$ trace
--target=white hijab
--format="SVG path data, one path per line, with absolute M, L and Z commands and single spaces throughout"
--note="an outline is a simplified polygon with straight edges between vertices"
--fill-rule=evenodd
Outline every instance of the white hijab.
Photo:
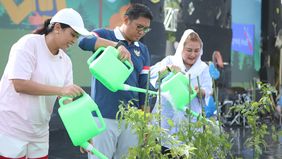
M 200 55 L 199 55 L 197 60 L 196 61 L 191 67 L 188 71 L 186 71 L 186 67 L 183 61 L 182 56 L 183 49 L 184 45 L 184 43 L 189 35 L 192 33 L 196 33 L 199 36 L 195 31 L 191 29 L 187 29 L 183 34 L 176 50 L 176 52 L 173 57 L 172 55 L 172 60 L 173 64 L 179 66 L 177 67 L 181 67 L 180 68 L 183 73 L 184 71 L 188 78 L 189 73 L 191 75 L 191 79 L 195 78 L 200 75 L 205 68 L 208 67 L 206 63 L 201 60 L 201 57 L 203 53 L 203 44 L 201 39 L 201 44 Z

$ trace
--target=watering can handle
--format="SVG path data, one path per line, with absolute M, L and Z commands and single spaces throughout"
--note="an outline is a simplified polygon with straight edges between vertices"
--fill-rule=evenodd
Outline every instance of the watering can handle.
M 96 112 L 98 119 L 101 125 L 100 129 L 99 127 L 98 129 L 100 132 L 104 131 L 106 129 L 106 125 L 100 112 L 98 107 L 96 107 L 97 111 Z
M 169 72 L 169 74 L 164 78 L 163 78 L 162 82 L 168 81 L 170 79 L 175 75 L 173 72 Z
M 60 98 L 59 101 L 59 105 L 62 106 L 67 105 L 65 104 L 64 103 L 65 100 L 69 100 L 73 101 L 75 98 L 70 97 L 66 96 L 64 96 Z M 79 98 L 86 95 L 85 91 L 81 96 L 78 96 L 78 98 Z M 76 98 L 77 98 L 77 97 L 76 96 Z
M 102 52 L 105 50 L 105 47 L 101 47 L 96 51 L 95 51 L 93 55 L 87 60 L 87 64 L 90 65 L 95 58 Z
M 130 72 L 134 69 L 133 65 L 127 60 L 123 62 L 125 63 L 124 64 L 128 66 L 126 67 L 128 67 Z
M 81 143 L 81 147 L 82 147 L 86 150 L 90 151 L 91 152 L 95 155 L 101 159 L 108 159 L 106 156 L 94 148 L 90 143 L 86 142 L 85 141 L 82 145 Z
M 66 96 L 62 97 L 59 99 L 59 104 L 60 106 L 64 106 L 65 105 L 64 102 L 66 100 L 71 100 L 73 98 L 69 97 L 64 97 Z

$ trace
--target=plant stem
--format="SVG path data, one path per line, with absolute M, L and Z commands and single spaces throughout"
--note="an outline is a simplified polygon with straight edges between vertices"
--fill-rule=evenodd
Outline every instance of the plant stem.
M 202 97 L 202 95 L 201 86 L 199 80 L 199 76 L 197 76 L 197 80 L 199 92 L 199 97 L 200 95 L 199 99 L 200 98 L 199 102 L 202 110 L 202 117 L 206 118 L 205 112 L 202 100 L 203 95 Z M 205 131 L 205 125 L 203 125 L 203 131 Z
M 159 77 L 157 81 L 158 84 L 159 82 L 159 88 L 158 95 L 157 100 L 158 98 L 158 103 L 157 107 L 158 106 L 157 110 L 159 114 L 158 123 L 158 124 L 161 129 L 161 119 L 162 121 L 161 114 L 162 116 L 161 109 L 162 109 L 161 104 L 161 82 L 162 82 L 160 77 L 161 73 L 159 71 L 158 73 L 158 77 Z M 158 143 L 159 142 L 161 145 L 162 141 L 162 135 L 160 135 Z M 161 158 L 159 159 L 162 159 L 162 155 L 158 156 Z
M 214 96 L 216 103 L 217 114 L 219 125 L 218 123 L 219 128 L 220 136 L 221 134 L 221 124 L 220 119 L 221 119 L 219 111 L 218 96 L 218 92 L 216 88 L 215 80 L 213 78 L 212 80 L 213 84 L 213 88 Z
M 191 85 L 191 76 L 189 73 L 189 97 L 188 98 L 190 102 L 191 99 L 191 92 L 192 94 Z M 190 125 L 191 121 L 191 114 L 189 113 L 188 117 L 189 127 L 188 128 L 188 132 L 191 132 L 191 123 Z M 191 109 L 191 101 L 189 104 L 189 112 Z M 188 140 L 191 141 L 191 138 Z

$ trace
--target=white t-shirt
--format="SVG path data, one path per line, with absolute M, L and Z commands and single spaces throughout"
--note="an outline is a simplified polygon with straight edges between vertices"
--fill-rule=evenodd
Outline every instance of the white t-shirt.
M 0 132 L 25 140 L 32 141 L 47 141 L 49 134 L 49 123 L 51 115 L 56 98 L 56 96 L 37 96 L 21 93 L 17 93 L 15 90 L 11 79 L 22 79 L 35 81 L 42 84 L 57 86 L 65 86 L 73 83 L 72 64 L 70 59 L 62 49 L 57 55 L 53 55 L 49 50 L 46 44 L 45 37 L 44 35 L 33 34 L 29 34 L 24 36 L 12 46 L 7 64 L 0 82 Z

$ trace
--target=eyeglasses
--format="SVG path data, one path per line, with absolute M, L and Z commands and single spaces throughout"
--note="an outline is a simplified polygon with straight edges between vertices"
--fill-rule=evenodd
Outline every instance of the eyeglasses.
M 136 25 L 137 27 L 136 28 L 138 32 L 143 31 L 144 31 L 145 34 L 149 32 L 150 30 L 151 32 L 151 28 L 150 27 L 146 27 L 142 25 L 138 24 Z

